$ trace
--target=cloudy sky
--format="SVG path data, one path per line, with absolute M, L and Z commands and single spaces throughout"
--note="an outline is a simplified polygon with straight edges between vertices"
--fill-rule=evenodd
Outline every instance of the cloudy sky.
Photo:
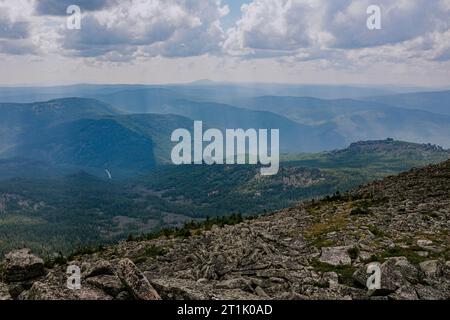
M 187 82 L 203 79 L 219 81 L 340 84 L 387 84 L 443 87 L 450 85 L 450 0 L 0 0 L 0 85 L 29 84 L 110 83 L 162 83 Z M 78 5 L 82 11 L 80 31 L 68 29 L 66 8 L 71 5 Z M 372 4 L 381 8 L 381 30 L 368 30 L 366 22 L 369 16 L 367 9 Z

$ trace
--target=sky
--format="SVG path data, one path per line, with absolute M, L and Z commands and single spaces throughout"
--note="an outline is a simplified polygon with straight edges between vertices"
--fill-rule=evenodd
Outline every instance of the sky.
M 79 83 L 180 83 L 206 79 L 216 81 L 315 84 L 345 84 L 450 87 L 450 0 L 0 0 L 0 85 L 57 85 Z M 67 28 L 69 16 L 66 11 L 70 5 L 78 5 L 81 10 L 80 29 Z M 368 29 L 367 20 L 372 17 L 373 11 L 367 12 L 370 5 L 376 5 L 380 10 L 381 29 Z

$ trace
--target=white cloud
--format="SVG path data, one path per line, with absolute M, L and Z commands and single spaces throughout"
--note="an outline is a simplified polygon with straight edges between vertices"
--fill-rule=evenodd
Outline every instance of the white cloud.
M 237 22 L 236 26 L 228 30 L 224 47 L 227 52 L 234 55 L 259 56 L 276 51 L 280 54 L 291 55 L 298 53 L 303 57 L 309 51 L 313 53 L 320 49 L 325 54 L 320 56 L 326 58 L 327 53 L 334 54 L 332 49 L 340 50 L 372 48 L 402 44 L 417 38 L 444 35 L 450 28 L 450 0 L 431 1 L 427 0 L 353 0 L 253 0 L 250 4 L 242 7 L 242 18 Z M 382 30 L 370 30 L 366 27 L 367 15 L 366 10 L 372 3 L 381 7 Z M 311 58 L 317 55 L 311 54 Z
M 226 4 L 233 0 L 32 0 L 0 0 L 0 66 L 1 70 L 23 69 L 24 78 L 30 78 L 28 69 L 32 66 L 38 70 L 47 70 L 58 61 L 53 77 L 63 76 L 61 66 L 70 65 L 72 74 L 77 74 L 80 81 L 88 82 L 91 77 L 108 82 L 112 77 L 107 68 L 117 68 L 114 74 L 130 81 L 137 78 L 138 70 L 147 70 L 152 79 L 163 79 L 167 82 L 183 79 L 210 78 L 226 80 L 285 81 L 357 81 L 385 82 L 386 74 L 392 73 L 392 81 L 413 82 L 429 81 L 420 74 L 427 74 L 436 83 L 444 81 L 450 84 L 448 73 L 450 66 L 450 0 L 253 0 L 242 6 L 242 15 L 230 29 L 223 31 L 221 21 L 230 11 Z M 81 30 L 67 30 L 64 7 L 69 3 L 80 5 L 83 12 Z M 369 31 L 366 27 L 367 7 L 370 3 L 380 5 L 382 13 L 382 30 Z M 183 76 L 177 70 L 182 68 Z
M 228 12 L 228 8 L 221 5 L 220 1 L 174 0 L 134 0 L 121 3 L 116 6 L 102 10 L 84 14 L 82 21 L 82 27 L 80 31 L 68 30 L 60 30 L 64 38 L 63 47 L 71 54 L 79 56 L 98 57 L 104 58 L 112 55 L 132 58 L 142 56 L 155 56 L 176 57 L 193 56 L 219 52 L 223 34 L 220 24 L 220 18 Z

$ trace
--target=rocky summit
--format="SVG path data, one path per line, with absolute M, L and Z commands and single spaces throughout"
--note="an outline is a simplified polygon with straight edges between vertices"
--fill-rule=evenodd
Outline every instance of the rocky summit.
M 450 299 L 450 160 L 441 164 L 413 170 L 377 181 L 344 194 L 336 194 L 325 199 L 305 202 L 294 207 L 232 225 L 192 230 L 183 237 L 171 235 L 128 241 L 93 252 L 73 256 L 69 260 L 45 268 L 42 260 L 25 249 L 8 254 L 2 264 L 2 279 L 0 283 L 0 299 L 139 299 L 144 300 L 167 299 L 388 299 L 396 300 L 437 299 Z M 79 266 L 81 284 L 79 289 L 68 289 L 68 266 Z M 371 274 L 367 272 L 369 264 L 381 271 L 379 286 L 372 288 L 366 287 Z

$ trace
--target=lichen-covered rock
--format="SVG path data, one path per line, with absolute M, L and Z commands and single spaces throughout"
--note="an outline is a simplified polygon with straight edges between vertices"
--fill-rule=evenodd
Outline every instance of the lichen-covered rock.
M 394 293 L 400 288 L 409 284 L 403 273 L 411 269 L 417 273 L 416 269 L 406 261 L 404 257 L 393 257 L 384 262 L 383 264 L 375 263 L 380 269 L 380 287 L 368 291 L 368 296 L 385 296 Z M 367 279 L 372 275 L 367 272 L 369 264 L 367 264 L 356 271 L 353 275 L 353 279 L 363 286 L 367 288 Z M 415 275 L 411 274 L 412 278 L 416 279 Z
M 79 290 L 72 290 L 53 284 L 46 283 L 38 281 L 34 283 L 30 290 L 27 292 L 26 299 L 29 300 L 110 300 L 113 298 L 102 291 L 102 290 L 95 288 L 84 286 Z
M 82 266 L 82 275 L 85 279 L 101 275 L 114 275 L 114 269 L 110 262 L 102 259 L 98 260 L 91 263 L 84 263 Z
M 207 285 L 205 286 L 198 282 L 186 279 L 172 279 L 161 278 L 157 279 L 152 279 L 151 282 L 152 286 L 157 290 L 163 300 L 205 300 L 211 298 L 212 287 Z
M 99 275 L 97 276 L 89 277 L 86 281 L 86 282 L 94 287 L 102 290 L 109 295 L 113 297 L 117 297 L 118 296 L 120 292 L 124 291 L 126 289 L 118 277 L 113 275 Z
M 442 270 L 442 268 L 441 263 L 437 260 L 429 260 L 423 262 L 419 264 L 421 270 L 425 275 L 427 277 L 437 277 L 441 274 Z
M 410 285 L 406 284 L 398 289 L 392 294 L 389 295 L 389 298 L 395 300 L 418 300 L 419 298 L 415 289 L 412 285 Z
M 9 282 L 17 282 L 24 281 L 37 278 L 41 276 L 45 275 L 44 261 L 40 258 L 35 255 L 31 254 L 29 249 L 20 249 L 22 250 L 13 251 L 5 255 L 5 260 L 3 264 L 3 277 L 4 281 Z
M 419 298 L 423 300 L 443 300 L 448 299 L 444 292 L 441 291 L 430 286 L 426 286 L 421 284 L 415 285 L 415 289 L 417 293 Z
M 129 259 L 123 259 L 118 262 L 116 269 L 116 273 L 119 278 L 122 282 L 127 288 L 134 297 L 139 300 L 159 300 L 161 299 L 159 295 L 142 272 L 138 269 L 134 263 Z
M 9 292 L 7 284 L 3 283 L 0 282 L 0 301 L 7 300 L 11 300 L 12 298 Z
M 351 265 L 351 258 L 348 252 L 352 247 L 350 246 L 342 246 L 340 247 L 326 247 L 322 248 L 322 252 L 319 260 L 324 263 L 335 266 L 346 266 Z

